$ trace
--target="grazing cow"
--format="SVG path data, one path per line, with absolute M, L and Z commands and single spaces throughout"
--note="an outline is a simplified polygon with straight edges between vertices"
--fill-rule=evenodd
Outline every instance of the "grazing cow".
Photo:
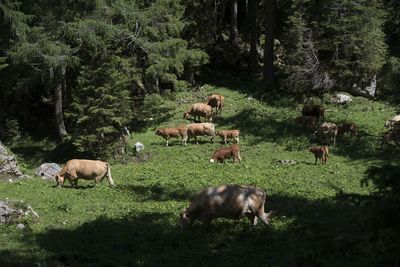
M 396 131 L 389 131 L 384 133 L 383 132 L 381 144 L 380 148 L 382 149 L 386 146 L 391 142 L 393 142 L 397 145 L 399 146 L 400 144 L 400 132 Z
M 199 121 L 200 121 L 200 117 L 204 117 L 206 121 L 211 121 L 213 113 L 212 112 L 212 107 L 206 104 L 202 103 L 195 103 L 184 113 L 183 118 L 188 120 L 189 116 L 193 116 L 193 117 L 195 121 L 197 116 L 198 120 Z
M 218 131 L 216 134 L 221 137 L 225 144 L 227 143 L 227 139 L 228 137 L 231 138 L 233 142 L 239 143 L 239 140 L 240 130 L 220 130 L 222 131 Z
M 268 225 L 271 217 L 271 212 L 265 213 L 264 208 L 266 196 L 265 192 L 259 188 L 250 186 L 228 185 L 223 185 L 218 187 L 209 187 L 203 190 L 195 196 L 189 207 L 182 213 L 180 215 L 180 223 L 182 228 L 190 227 L 195 220 L 199 220 L 203 222 L 203 230 L 206 232 L 210 224 L 213 219 L 218 218 L 239 219 L 245 216 L 248 217 L 253 225 L 257 225 L 257 217 L 265 224 Z
M 338 131 L 337 135 L 340 136 L 345 134 L 349 134 L 351 136 L 356 136 L 358 132 L 357 127 L 355 123 L 346 123 L 338 125 Z
M 219 149 L 215 151 L 211 159 L 210 160 L 211 163 L 218 162 L 224 163 L 225 160 L 233 157 L 234 162 L 239 161 L 240 163 L 241 159 L 240 153 L 240 149 L 239 145 L 235 144 L 228 147 L 224 147 Z
M 385 122 L 385 128 L 391 129 L 395 127 L 398 124 L 400 124 L 400 115 L 397 115 L 395 116 L 391 119 Z
M 114 182 L 111 176 L 110 165 L 106 162 L 96 160 L 92 160 L 72 159 L 67 162 L 60 172 L 55 175 L 56 183 L 57 181 L 58 186 L 64 186 L 65 177 L 73 187 L 78 188 L 77 183 L 80 178 L 87 180 L 93 180 L 97 183 L 101 182 L 106 175 L 110 185 L 114 187 Z
M 315 129 L 317 125 L 317 121 L 318 121 L 317 117 L 313 116 L 300 116 L 295 119 L 295 123 L 300 125 L 305 128 L 311 130 L 315 130 Z
M 324 121 L 324 117 L 325 109 L 320 105 L 304 105 L 302 111 L 302 115 L 305 116 L 313 116 L 317 118 L 318 121 L 321 117 L 322 121 Z
M 209 96 L 206 101 L 206 104 L 212 107 L 213 108 L 215 108 L 215 114 L 218 114 L 218 112 L 221 116 L 222 111 L 223 106 L 224 108 L 224 96 L 217 94 L 213 94 Z
M 322 123 L 314 134 L 318 136 L 319 140 L 328 144 L 333 143 L 333 146 L 335 146 L 336 142 L 337 132 L 338 134 L 338 129 L 337 124 L 324 122 L 325 123 Z
M 324 146 L 320 147 L 309 147 L 309 149 L 308 150 L 314 154 L 315 158 L 315 165 L 317 165 L 318 158 L 320 160 L 321 164 L 323 164 L 327 162 L 327 158 L 329 158 L 329 150 L 327 146 Z
M 172 138 L 177 138 L 177 139 L 181 138 L 182 142 L 185 146 L 188 138 L 187 133 L 187 127 L 183 125 L 178 126 L 180 127 L 174 128 L 160 128 L 156 130 L 155 134 L 162 137 L 166 140 L 166 146 L 170 145 L 169 144 L 169 139 Z
M 215 136 L 215 128 L 214 124 L 210 123 L 192 123 L 194 124 L 189 124 L 187 127 L 187 132 L 188 140 L 193 137 L 197 145 L 198 144 L 197 137 L 198 136 L 211 136 L 210 142 L 211 141 L 213 144 L 213 140 Z

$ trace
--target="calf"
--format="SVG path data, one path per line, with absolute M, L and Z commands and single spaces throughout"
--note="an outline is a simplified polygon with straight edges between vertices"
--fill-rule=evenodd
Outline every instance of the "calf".
M 329 157 L 329 150 L 327 146 L 323 146 L 321 147 L 309 147 L 309 149 L 308 150 L 314 154 L 315 158 L 315 166 L 317 163 L 318 159 L 320 160 L 321 164 L 323 164 L 327 162 L 327 158 Z
M 96 160 L 92 160 L 72 159 L 67 162 L 60 172 L 55 175 L 56 183 L 57 181 L 58 186 L 64 186 L 65 177 L 74 188 L 78 188 L 77 183 L 80 178 L 87 180 L 95 180 L 96 184 L 100 182 L 107 176 L 108 181 L 111 186 L 114 186 L 114 182 L 111 176 L 110 165 L 106 162 Z
M 177 139 L 181 138 L 182 142 L 182 144 L 186 145 L 188 137 L 187 134 L 187 127 L 182 125 L 178 126 L 180 127 L 174 128 L 160 128 L 156 130 L 155 134 L 162 137 L 166 140 L 166 146 L 170 145 L 169 144 L 169 139 L 172 138 L 177 138 Z
M 239 139 L 240 131 L 238 130 L 223 130 L 216 132 L 216 134 L 221 137 L 225 144 L 227 143 L 227 139 L 228 137 L 232 139 L 233 142 L 239 143 Z
M 209 96 L 206 101 L 206 104 L 212 107 L 213 108 L 215 108 L 215 114 L 218 114 L 218 112 L 221 116 L 222 111 L 223 106 L 224 108 L 224 96 L 217 94 L 213 94 Z
M 189 124 L 187 127 L 187 132 L 188 140 L 193 137 L 197 145 L 198 144 L 197 137 L 198 136 L 211 136 L 210 142 L 211 141 L 212 143 L 215 136 L 215 128 L 214 124 L 210 123 L 192 123 L 194 124 Z
M 391 142 L 393 142 L 397 145 L 400 145 L 400 132 L 394 131 L 389 131 L 384 133 L 383 133 L 382 137 L 381 144 L 380 148 L 382 149 L 386 146 Z
M 218 187 L 208 187 L 196 195 L 188 208 L 184 212 L 180 214 L 180 223 L 182 228 L 186 228 L 192 225 L 195 220 L 199 220 L 203 222 L 203 230 L 207 231 L 208 227 L 213 219 L 218 218 L 239 219 L 245 216 L 248 217 L 253 225 L 257 225 L 257 217 L 265 224 L 268 225 L 271 217 L 271 213 L 265 213 L 264 208 L 266 196 L 265 192 L 259 188 L 250 186 L 228 185 L 223 185 Z
M 239 145 L 235 144 L 228 147 L 224 147 L 219 149 L 215 151 L 211 159 L 210 160 L 211 163 L 218 162 L 219 162 L 223 163 L 226 159 L 234 157 L 233 158 L 234 162 L 239 161 L 240 163 L 241 159 L 240 153 L 240 149 Z

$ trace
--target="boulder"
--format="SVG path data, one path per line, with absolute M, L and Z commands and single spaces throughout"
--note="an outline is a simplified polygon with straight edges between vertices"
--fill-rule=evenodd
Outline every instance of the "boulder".
M 34 218 L 35 219 L 39 218 L 39 215 L 30 207 L 32 206 L 24 206 L 22 202 L 21 202 L 0 201 L 0 224 L 3 223 L 11 223 L 18 222 L 25 217 L 30 216 Z
M 19 169 L 16 161 L 14 156 L 9 153 L 5 147 L 0 140 L 0 178 L 4 177 L 8 178 L 13 177 L 19 177 L 23 176 L 22 172 Z
M 43 164 L 39 166 L 36 170 L 35 174 L 42 177 L 45 180 L 54 180 L 55 174 L 57 174 L 61 169 L 61 168 L 58 164 L 54 163 L 43 163 Z

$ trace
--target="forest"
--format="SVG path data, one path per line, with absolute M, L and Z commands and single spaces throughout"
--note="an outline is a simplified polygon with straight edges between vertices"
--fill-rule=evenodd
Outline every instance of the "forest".
M 3 201 L 18 209 L 33 209 L 38 216 L 19 217 L 7 223 L 0 222 L 0 266 L 133 266 L 187 265 L 326 266 L 400 266 L 400 180 L 400 125 L 394 119 L 400 112 L 400 0 L 118 0 L 0 0 L 0 144 L 18 163 L 23 179 L 1 174 L 5 161 L 0 156 L 0 220 Z M 226 184 L 251 185 L 266 190 L 265 211 L 274 211 L 270 224 L 252 227 L 247 220 L 215 219 L 208 234 L 203 233 L 201 223 L 195 223 L 191 229 L 181 231 L 177 225 L 180 213 L 203 188 Z M 209 163 L 214 151 L 227 145 L 216 135 L 213 143 L 201 136 L 197 145 L 190 137 L 186 145 L 172 138 L 167 145 L 157 129 L 182 126 L 198 121 L 181 116 L 195 103 L 205 103 L 210 95 L 217 93 L 225 97 L 223 112 L 211 113 L 217 134 L 222 130 L 240 130 L 241 161 L 227 160 L 223 163 Z M 34 172 L 42 163 L 53 162 L 63 166 L 69 159 L 87 159 L 108 161 L 116 186 L 110 188 L 106 180 L 94 187 L 92 181 L 80 180 L 76 190 L 66 183 L 64 188 L 57 188 L 55 180 L 44 180 Z M 358 129 L 347 135 L 338 133 L 336 145 L 316 139 L 318 124 L 352 125 Z M 325 118 L 309 127 L 298 123 L 306 105 L 317 105 L 325 110 Z M 308 147 L 329 144 L 329 157 L 325 164 L 314 164 L 314 157 Z M 337 96 L 345 96 L 349 101 L 341 104 Z

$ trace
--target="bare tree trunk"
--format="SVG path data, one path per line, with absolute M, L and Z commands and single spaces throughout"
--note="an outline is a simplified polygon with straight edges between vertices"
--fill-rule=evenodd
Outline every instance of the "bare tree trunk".
M 238 10 L 238 0 L 231 0 L 231 6 L 230 25 L 230 40 L 233 45 L 238 45 L 238 30 L 237 26 Z
M 257 12 L 259 0 L 249 0 L 248 4 L 249 4 L 248 10 L 249 8 L 249 10 L 248 14 L 250 19 L 250 26 L 251 30 L 250 37 L 250 47 L 249 66 L 249 70 L 251 74 L 255 74 L 257 70 L 258 55 L 257 50 L 258 33 L 257 24 Z
M 263 78 L 265 82 L 270 83 L 275 82 L 275 75 L 273 66 L 274 54 L 275 20 L 276 4 L 276 0 L 266 0 L 266 31 L 265 35 L 264 58 L 264 65 Z
M 55 86 L 54 92 L 55 96 L 55 117 L 58 134 L 61 140 L 67 135 L 67 131 L 66 131 L 64 122 L 62 104 L 62 99 L 63 99 L 62 95 L 62 90 L 65 80 L 66 72 L 66 68 L 64 65 L 61 69 L 60 74 L 60 78 L 57 82 Z

